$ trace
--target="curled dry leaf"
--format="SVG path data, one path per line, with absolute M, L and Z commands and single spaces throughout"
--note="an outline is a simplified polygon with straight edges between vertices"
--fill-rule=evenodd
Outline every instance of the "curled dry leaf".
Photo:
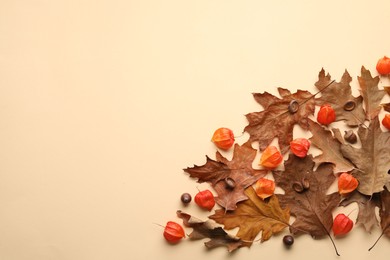
M 258 197 L 255 191 L 252 187 L 248 187 L 245 192 L 245 193 L 249 199 L 239 203 L 236 211 L 226 212 L 223 210 L 217 210 L 214 215 L 213 215 L 208 218 L 215 220 L 216 222 L 224 225 L 225 229 L 239 228 L 237 235 L 239 237 L 244 241 L 246 246 L 250 246 L 257 235 L 262 231 L 261 238 L 261 242 L 268 240 L 272 235 L 280 232 L 288 226 L 290 215 L 288 209 L 282 209 L 279 204 L 278 198 L 275 196 L 271 196 L 268 201 L 264 201 Z
M 183 220 L 184 225 L 188 227 L 193 228 L 193 232 L 189 234 L 189 238 L 193 240 L 197 240 L 207 238 L 211 239 L 209 241 L 205 242 L 205 246 L 210 249 L 218 247 L 223 246 L 227 247 L 228 251 L 231 252 L 243 246 L 243 241 L 236 237 L 230 235 L 226 232 L 220 227 L 216 226 L 212 221 L 202 221 L 188 214 L 178 210 L 176 215 Z

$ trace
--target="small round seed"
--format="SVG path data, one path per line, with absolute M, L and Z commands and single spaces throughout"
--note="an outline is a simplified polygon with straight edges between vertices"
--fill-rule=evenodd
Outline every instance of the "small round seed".
M 294 242 L 294 237 L 290 235 L 287 235 L 283 237 L 283 243 L 287 246 L 291 246 Z
M 191 202 L 192 198 L 190 194 L 188 193 L 183 193 L 181 196 L 181 201 L 185 204 L 187 204 Z

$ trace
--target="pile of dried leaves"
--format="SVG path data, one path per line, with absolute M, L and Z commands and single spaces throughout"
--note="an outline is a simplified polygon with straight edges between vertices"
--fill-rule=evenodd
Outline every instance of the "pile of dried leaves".
M 390 104 L 381 104 L 384 96 L 390 94 L 390 87 L 378 88 L 380 76 L 372 77 L 370 71 L 362 67 L 361 74 L 358 78 L 360 96 L 352 96 L 351 85 L 352 78 L 346 70 L 339 83 L 333 80 L 321 69 L 315 86 L 319 91 L 313 94 L 308 91 L 299 90 L 292 94 L 288 89 L 278 88 L 280 98 L 266 92 L 253 94 L 256 101 L 263 107 L 263 111 L 246 114 L 249 123 L 244 129 L 250 136 L 248 141 L 241 145 L 235 143 L 232 160 L 228 160 L 220 152 L 216 152 L 216 161 L 207 156 L 206 164 L 199 166 L 189 167 L 183 170 L 200 183 L 208 182 L 217 194 L 215 200 L 222 209 L 218 209 L 207 221 L 202 221 L 180 210 L 176 213 L 183 221 L 185 226 L 193 228 L 190 239 L 210 238 L 205 244 L 209 248 L 225 245 L 230 252 L 244 246 L 251 246 L 261 231 L 261 242 L 268 240 L 272 236 L 288 227 L 292 235 L 308 234 L 315 238 L 327 236 L 333 241 L 331 234 L 333 219 L 332 213 L 336 207 L 357 203 L 359 209 L 356 225 L 362 225 L 368 233 L 379 224 L 384 234 L 390 237 L 390 131 L 382 131 L 378 116 L 382 108 L 390 113 Z M 271 172 L 264 169 L 255 169 L 251 166 L 257 154 L 262 152 L 276 137 L 280 150 L 287 159 L 284 163 L 284 170 L 271 170 L 276 186 L 284 190 L 284 194 L 275 194 L 265 200 L 257 197 L 252 184 Z M 340 130 L 323 126 L 312 120 L 316 105 L 330 104 L 336 112 L 336 121 L 344 122 L 346 128 L 353 130 L 358 135 L 359 145 L 352 145 L 344 140 Z M 289 146 L 293 138 L 293 127 L 298 124 L 304 131 L 311 131 L 310 143 L 322 151 L 319 155 L 314 157 L 310 154 L 301 159 L 290 152 Z M 337 192 L 326 194 L 329 188 L 343 171 L 353 175 L 359 182 L 357 189 L 345 197 Z M 303 180 L 308 181 L 308 188 L 297 193 L 292 184 Z M 227 188 L 224 181 L 227 177 L 235 181 L 235 189 Z M 294 100 L 299 103 L 298 109 L 292 113 L 287 106 Z M 237 234 L 231 235 L 225 231 L 238 228 Z M 259 144 L 259 151 L 251 146 L 255 142 Z M 379 219 L 376 218 L 375 207 L 379 207 Z M 290 224 L 290 215 L 296 218 Z

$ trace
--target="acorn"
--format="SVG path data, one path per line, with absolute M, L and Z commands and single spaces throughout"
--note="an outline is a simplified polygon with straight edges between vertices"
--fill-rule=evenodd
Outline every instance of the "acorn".
M 344 138 L 346 141 L 352 144 L 355 144 L 357 141 L 357 137 L 353 130 L 347 130 L 349 131 L 345 131 Z

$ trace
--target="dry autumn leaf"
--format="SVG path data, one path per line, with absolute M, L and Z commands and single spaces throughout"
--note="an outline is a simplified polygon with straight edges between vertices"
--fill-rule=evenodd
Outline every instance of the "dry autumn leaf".
M 304 158 L 300 158 L 290 153 L 289 159 L 285 163 L 285 171 L 273 171 L 276 184 L 284 190 L 286 194 L 278 194 L 281 206 L 290 208 L 290 214 L 296 218 L 289 230 L 294 234 L 309 234 L 314 238 L 319 238 L 324 236 L 328 236 L 334 245 L 330 232 L 333 222 L 332 210 L 338 206 L 340 199 L 340 195 L 336 192 L 328 195 L 326 194 L 328 189 L 335 179 L 331 164 L 322 164 L 318 166 L 317 170 L 313 173 L 314 162 L 310 154 Z
M 340 81 L 341 82 L 332 82 L 331 77 L 328 73 L 326 76 L 323 68 L 319 73 L 318 80 L 315 85 L 320 92 L 321 90 L 321 96 L 315 99 L 317 105 L 330 104 L 335 111 L 336 115 L 336 121 L 345 120 L 345 123 L 349 126 L 356 126 L 361 124 L 365 119 L 365 115 L 362 104 L 363 98 L 360 96 L 355 98 L 352 94 L 350 83 L 352 79 L 348 72 L 345 71 Z
M 310 129 L 311 133 L 312 131 L 313 136 L 309 139 L 313 145 L 320 149 L 323 153 L 313 158 L 313 161 L 319 164 L 322 163 L 332 163 L 334 166 L 334 173 L 343 172 L 347 172 L 351 171 L 354 167 L 351 162 L 344 158 L 341 150 L 341 146 L 343 142 L 343 139 L 339 130 L 333 130 L 335 136 L 333 136 L 331 131 L 327 130 L 323 127 L 311 120 L 309 121 Z
M 216 156 L 217 162 L 207 157 L 207 162 L 202 166 L 195 166 L 184 169 L 185 172 L 189 173 L 191 178 L 198 178 L 198 182 L 210 182 L 218 195 L 215 199 L 218 204 L 228 210 L 232 210 L 236 209 L 236 205 L 238 202 L 248 199 L 244 192 L 245 189 L 254 183 L 260 178 L 266 175 L 267 171 L 261 170 L 253 169 L 252 164 L 256 156 L 256 150 L 252 148 L 250 143 L 248 142 L 242 145 L 235 144 L 232 161 L 230 161 L 225 158 L 217 151 Z M 227 181 L 232 182 L 234 186 L 227 185 Z
M 189 234 L 189 238 L 193 240 L 197 240 L 206 238 L 210 238 L 210 241 L 205 242 L 205 246 L 210 249 L 218 247 L 223 246 L 227 247 L 228 251 L 231 252 L 242 246 L 243 246 L 243 242 L 238 238 L 228 234 L 222 228 L 215 225 L 210 221 L 202 221 L 188 214 L 178 210 L 177 212 L 177 216 L 182 219 L 185 226 L 193 228 L 193 233 Z
M 215 220 L 216 222 L 224 225 L 225 229 L 232 229 L 238 227 L 239 231 L 236 235 L 246 242 L 245 245 L 250 246 L 258 234 L 262 231 L 261 238 L 261 242 L 268 240 L 272 235 L 280 232 L 285 228 L 289 226 L 289 221 L 290 215 L 288 209 L 282 209 L 279 204 L 277 197 L 275 195 L 270 197 L 268 201 L 264 201 L 258 197 L 252 186 L 246 189 L 245 193 L 249 199 L 243 202 L 239 203 L 237 209 L 231 212 L 226 212 L 223 210 L 217 210 L 214 215 L 213 215 L 208 218 Z
M 342 154 L 354 164 L 357 169 L 354 173 L 354 176 L 358 179 L 359 183 L 357 190 L 363 194 L 370 196 L 374 193 L 383 191 L 385 185 L 389 185 L 390 177 L 388 171 L 390 168 L 390 132 L 382 132 L 380 128 L 380 123 L 377 117 L 372 120 L 368 128 L 360 126 L 358 130 L 358 134 L 362 144 L 362 148 L 356 148 L 348 144 L 343 144 L 341 147 Z
M 287 89 L 277 88 L 282 99 L 278 98 L 267 92 L 261 93 L 254 93 L 253 96 L 258 103 L 263 106 L 264 110 L 260 112 L 255 112 L 247 114 L 246 117 L 249 123 L 244 130 L 249 133 L 251 142 L 258 141 L 261 152 L 271 143 L 273 139 L 277 137 L 282 154 L 286 153 L 288 151 L 290 142 L 293 140 L 293 127 L 297 124 L 307 131 L 308 129 L 308 116 L 313 115 L 315 107 L 313 96 L 310 92 L 299 90 L 293 94 Z M 291 109 L 291 103 L 294 103 L 294 108 Z

